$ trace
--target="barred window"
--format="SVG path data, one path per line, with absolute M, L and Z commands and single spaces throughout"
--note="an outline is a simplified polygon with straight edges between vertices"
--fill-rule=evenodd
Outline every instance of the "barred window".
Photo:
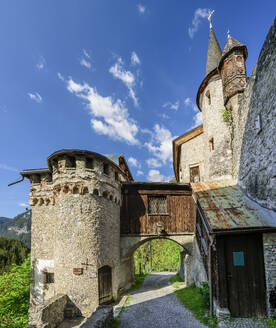
M 45 272 L 45 282 L 48 283 L 54 283 L 54 273 Z
M 167 214 L 167 205 L 166 196 L 149 196 L 148 199 L 148 213 L 151 214 Z

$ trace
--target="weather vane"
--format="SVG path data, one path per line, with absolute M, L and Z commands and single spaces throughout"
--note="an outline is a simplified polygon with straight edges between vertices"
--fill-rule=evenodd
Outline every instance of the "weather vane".
M 208 22 L 209 20 L 210 26 L 210 30 L 212 27 L 212 23 L 211 19 L 213 14 L 214 14 L 215 10 L 211 10 L 213 11 L 209 11 Z

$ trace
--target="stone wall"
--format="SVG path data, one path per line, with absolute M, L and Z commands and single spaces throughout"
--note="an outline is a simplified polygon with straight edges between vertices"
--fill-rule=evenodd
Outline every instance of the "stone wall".
M 200 174 L 200 179 L 204 181 L 206 176 L 205 172 L 204 161 L 204 132 L 186 142 L 181 145 L 180 161 L 179 166 L 179 183 L 190 183 L 190 167 L 199 166 Z
M 265 268 L 266 281 L 267 299 L 267 305 L 268 315 L 276 317 L 276 233 L 270 234 L 267 233 L 263 235 L 264 260 Z
M 50 328 L 54 328 L 61 324 L 65 317 L 64 312 L 69 300 L 66 295 L 57 295 L 46 302 L 42 305 L 36 307 L 36 308 L 32 307 L 29 312 L 29 327 L 41 328 L 45 327 Z
M 252 95 L 249 94 L 250 100 L 248 101 L 248 114 L 246 109 L 241 113 L 241 119 L 246 121 L 242 140 L 239 173 L 239 184 L 248 196 L 264 207 L 276 210 L 276 135 L 275 131 L 276 111 L 275 102 L 276 104 L 276 21 L 274 21 L 265 41 L 256 65 L 256 73 L 255 82 L 252 88 Z M 234 133 L 239 134 L 235 129 Z M 235 152 L 239 151 L 238 146 Z M 238 154 L 234 156 L 238 159 Z
M 35 312 L 35 307 L 44 303 L 53 296 L 60 294 L 68 295 L 73 302 L 81 311 L 84 316 L 89 316 L 99 304 L 98 269 L 104 266 L 110 266 L 112 271 L 112 286 L 113 298 L 117 299 L 120 280 L 120 214 L 121 192 L 120 181 L 125 181 L 126 177 L 111 162 L 106 162 L 101 156 L 93 158 L 93 168 L 86 168 L 85 156 L 76 154 L 72 163 L 72 153 L 69 158 L 65 155 L 60 155 L 53 159 L 52 166 L 52 176 L 46 184 L 41 177 L 31 176 L 31 190 L 30 201 L 32 205 L 33 216 L 32 227 L 32 256 L 31 307 Z M 48 272 L 54 274 L 54 281 L 47 281 Z M 108 172 L 104 172 L 104 166 L 108 163 Z

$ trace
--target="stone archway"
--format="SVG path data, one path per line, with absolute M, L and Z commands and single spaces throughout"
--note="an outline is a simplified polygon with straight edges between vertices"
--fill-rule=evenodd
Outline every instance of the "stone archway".
M 176 235 L 169 235 L 161 236 L 157 235 L 145 236 L 146 235 L 134 236 L 121 236 L 120 241 L 121 267 L 121 279 L 120 286 L 123 288 L 128 288 L 134 280 L 134 261 L 133 256 L 135 251 L 142 245 L 146 242 L 151 240 L 158 239 L 167 239 L 175 242 L 181 246 L 183 250 L 181 258 L 182 262 L 181 265 L 183 268 L 183 275 L 187 284 L 193 282 L 191 271 L 192 272 L 191 265 L 192 267 L 193 250 L 194 234 L 178 234 Z

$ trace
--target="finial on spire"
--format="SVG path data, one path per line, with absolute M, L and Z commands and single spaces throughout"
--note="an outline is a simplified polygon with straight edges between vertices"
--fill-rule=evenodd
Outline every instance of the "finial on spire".
M 210 26 L 210 30 L 212 27 L 212 23 L 211 19 L 213 14 L 214 14 L 215 10 L 211 10 L 213 11 L 209 11 L 209 14 L 208 19 Z
M 227 32 L 228 38 L 230 37 L 230 32 L 229 28 Z

